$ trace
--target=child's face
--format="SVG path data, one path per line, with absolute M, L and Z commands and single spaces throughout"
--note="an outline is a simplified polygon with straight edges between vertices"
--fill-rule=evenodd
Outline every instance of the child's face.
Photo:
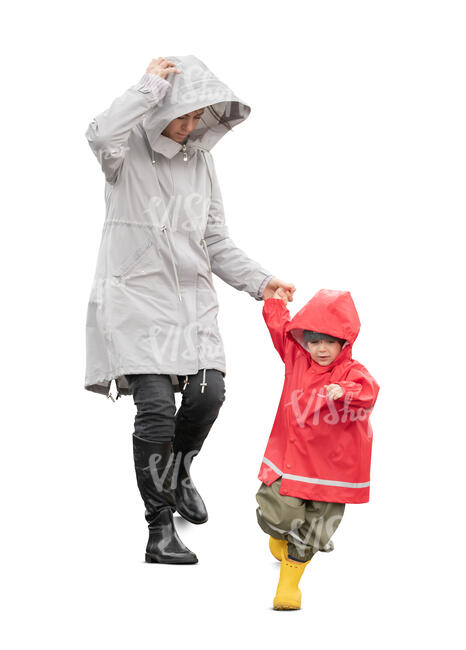
M 307 344 L 312 360 L 322 366 L 326 366 L 331 364 L 335 360 L 342 348 L 341 344 L 337 341 L 331 342 L 323 339 L 315 342 L 308 341 Z

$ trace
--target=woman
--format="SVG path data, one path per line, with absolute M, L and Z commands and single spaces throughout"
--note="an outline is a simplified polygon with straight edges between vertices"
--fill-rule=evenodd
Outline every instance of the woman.
M 197 557 L 180 541 L 172 521 L 175 509 L 191 523 L 204 523 L 208 513 L 188 474 L 192 459 L 199 451 L 224 401 L 225 354 L 217 323 L 218 304 L 212 273 L 258 300 L 265 299 L 281 286 L 291 301 L 295 286 L 281 281 L 241 251 L 229 236 L 211 150 L 226 132 L 246 119 L 251 110 L 195 56 L 153 58 L 139 82 L 130 88 L 90 123 L 85 135 L 105 174 L 106 217 L 88 309 L 86 329 L 87 357 L 85 388 L 112 398 L 110 387 L 114 379 L 118 395 L 132 395 L 137 409 L 133 439 L 135 470 L 150 529 L 145 561 L 168 563 L 197 563 Z M 176 414 L 175 392 L 182 392 L 182 404 Z

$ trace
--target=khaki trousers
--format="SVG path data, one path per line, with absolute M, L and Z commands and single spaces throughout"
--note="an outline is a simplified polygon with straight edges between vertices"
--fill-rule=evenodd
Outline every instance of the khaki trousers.
M 294 559 L 304 562 L 310 560 L 317 551 L 333 550 L 325 548 L 331 537 L 338 527 L 345 511 L 345 504 L 341 503 L 307 500 L 280 494 L 281 477 L 268 486 L 262 483 L 256 495 L 256 499 L 259 505 L 256 511 L 258 523 L 264 532 L 278 539 L 284 539 L 288 541 L 288 554 Z

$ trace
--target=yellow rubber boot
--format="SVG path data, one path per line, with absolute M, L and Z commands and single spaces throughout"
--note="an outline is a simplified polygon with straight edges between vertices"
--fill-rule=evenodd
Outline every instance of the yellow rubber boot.
M 269 548 L 273 556 L 280 562 L 282 558 L 282 548 L 287 556 L 288 553 L 287 547 L 288 543 L 287 540 L 280 539 L 274 538 L 270 535 L 269 544 Z
M 274 610 L 296 610 L 301 608 L 301 592 L 298 585 L 305 568 L 311 560 L 302 563 L 291 560 L 283 552 L 280 570 L 280 577 L 275 597 L 273 603 Z

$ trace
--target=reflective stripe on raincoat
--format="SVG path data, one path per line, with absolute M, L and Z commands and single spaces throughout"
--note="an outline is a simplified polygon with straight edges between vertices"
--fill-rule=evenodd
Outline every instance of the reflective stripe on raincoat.
M 262 312 L 274 345 L 285 364 L 285 374 L 283 390 L 258 477 L 266 485 L 272 484 L 277 478 L 282 477 L 280 494 L 313 500 L 344 503 L 363 503 L 369 501 L 372 431 L 369 416 L 377 398 L 379 386 L 364 366 L 352 358 L 352 346 L 359 332 L 360 322 L 350 293 L 345 291 L 320 290 L 291 320 L 289 311 L 281 299 L 268 298 L 264 303 Z M 329 366 L 322 366 L 312 360 L 303 338 L 303 329 L 332 335 L 346 341 L 336 359 Z M 333 401 L 327 398 L 324 386 L 335 383 L 343 388 L 343 396 Z

